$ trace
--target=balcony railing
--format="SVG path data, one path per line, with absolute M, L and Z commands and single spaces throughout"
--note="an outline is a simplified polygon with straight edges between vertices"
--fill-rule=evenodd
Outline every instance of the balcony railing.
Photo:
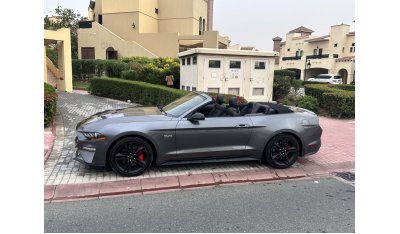
M 329 58 L 329 54 L 322 54 L 318 55 L 310 55 L 306 56 L 306 59 L 318 59 L 325 58 Z
M 291 60 L 299 60 L 302 58 L 298 56 L 293 56 L 291 57 L 282 57 L 283 62 L 284 61 Z

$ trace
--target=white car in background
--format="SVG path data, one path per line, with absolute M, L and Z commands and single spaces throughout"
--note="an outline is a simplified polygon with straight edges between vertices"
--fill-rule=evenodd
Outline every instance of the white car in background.
M 341 76 L 334 74 L 320 74 L 312 78 L 311 78 L 306 81 L 318 82 L 323 83 L 338 84 L 343 84 Z

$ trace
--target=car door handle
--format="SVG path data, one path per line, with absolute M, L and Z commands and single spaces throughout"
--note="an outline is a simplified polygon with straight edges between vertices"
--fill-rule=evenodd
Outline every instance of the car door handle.
M 246 124 L 241 124 L 234 126 L 238 128 L 243 128 L 250 127 L 250 125 Z

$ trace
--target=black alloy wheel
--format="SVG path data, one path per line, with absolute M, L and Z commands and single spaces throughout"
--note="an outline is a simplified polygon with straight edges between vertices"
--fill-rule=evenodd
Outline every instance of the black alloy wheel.
M 114 145 L 110 151 L 109 159 L 109 163 L 112 169 L 120 175 L 129 177 L 133 176 L 137 176 L 145 172 L 150 166 L 153 160 L 153 152 L 151 146 L 144 140 L 140 138 L 136 137 L 129 137 L 123 139 L 119 141 Z
M 264 157 L 268 164 L 274 168 L 281 169 L 287 168 L 291 166 L 298 159 L 299 153 L 300 148 L 297 139 L 293 136 L 289 134 L 280 134 L 271 139 L 267 146 L 266 151 Z

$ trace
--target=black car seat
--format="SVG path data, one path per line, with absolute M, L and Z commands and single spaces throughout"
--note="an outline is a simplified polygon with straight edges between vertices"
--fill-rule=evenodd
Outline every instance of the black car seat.
M 226 111 L 226 115 L 229 116 L 239 116 L 240 112 L 239 114 L 237 99 L 236 97 L 231 97 L 229 101 L 229 106 Z
M 214 106 L 209 113 L 207 117 L 217 117 L 223 115 L 226 109 L 224 105 L 223 104 L 223 97 L 222 95 L 218 95 L 216 98 Z
M 251 114 L 251 113 L 253 109 L 253 107 L 255 103 L 253 102 L 249 102 L 245 107 L 244 106 L 240 112 L 240 115 L 243 116 L 247 114 Z

